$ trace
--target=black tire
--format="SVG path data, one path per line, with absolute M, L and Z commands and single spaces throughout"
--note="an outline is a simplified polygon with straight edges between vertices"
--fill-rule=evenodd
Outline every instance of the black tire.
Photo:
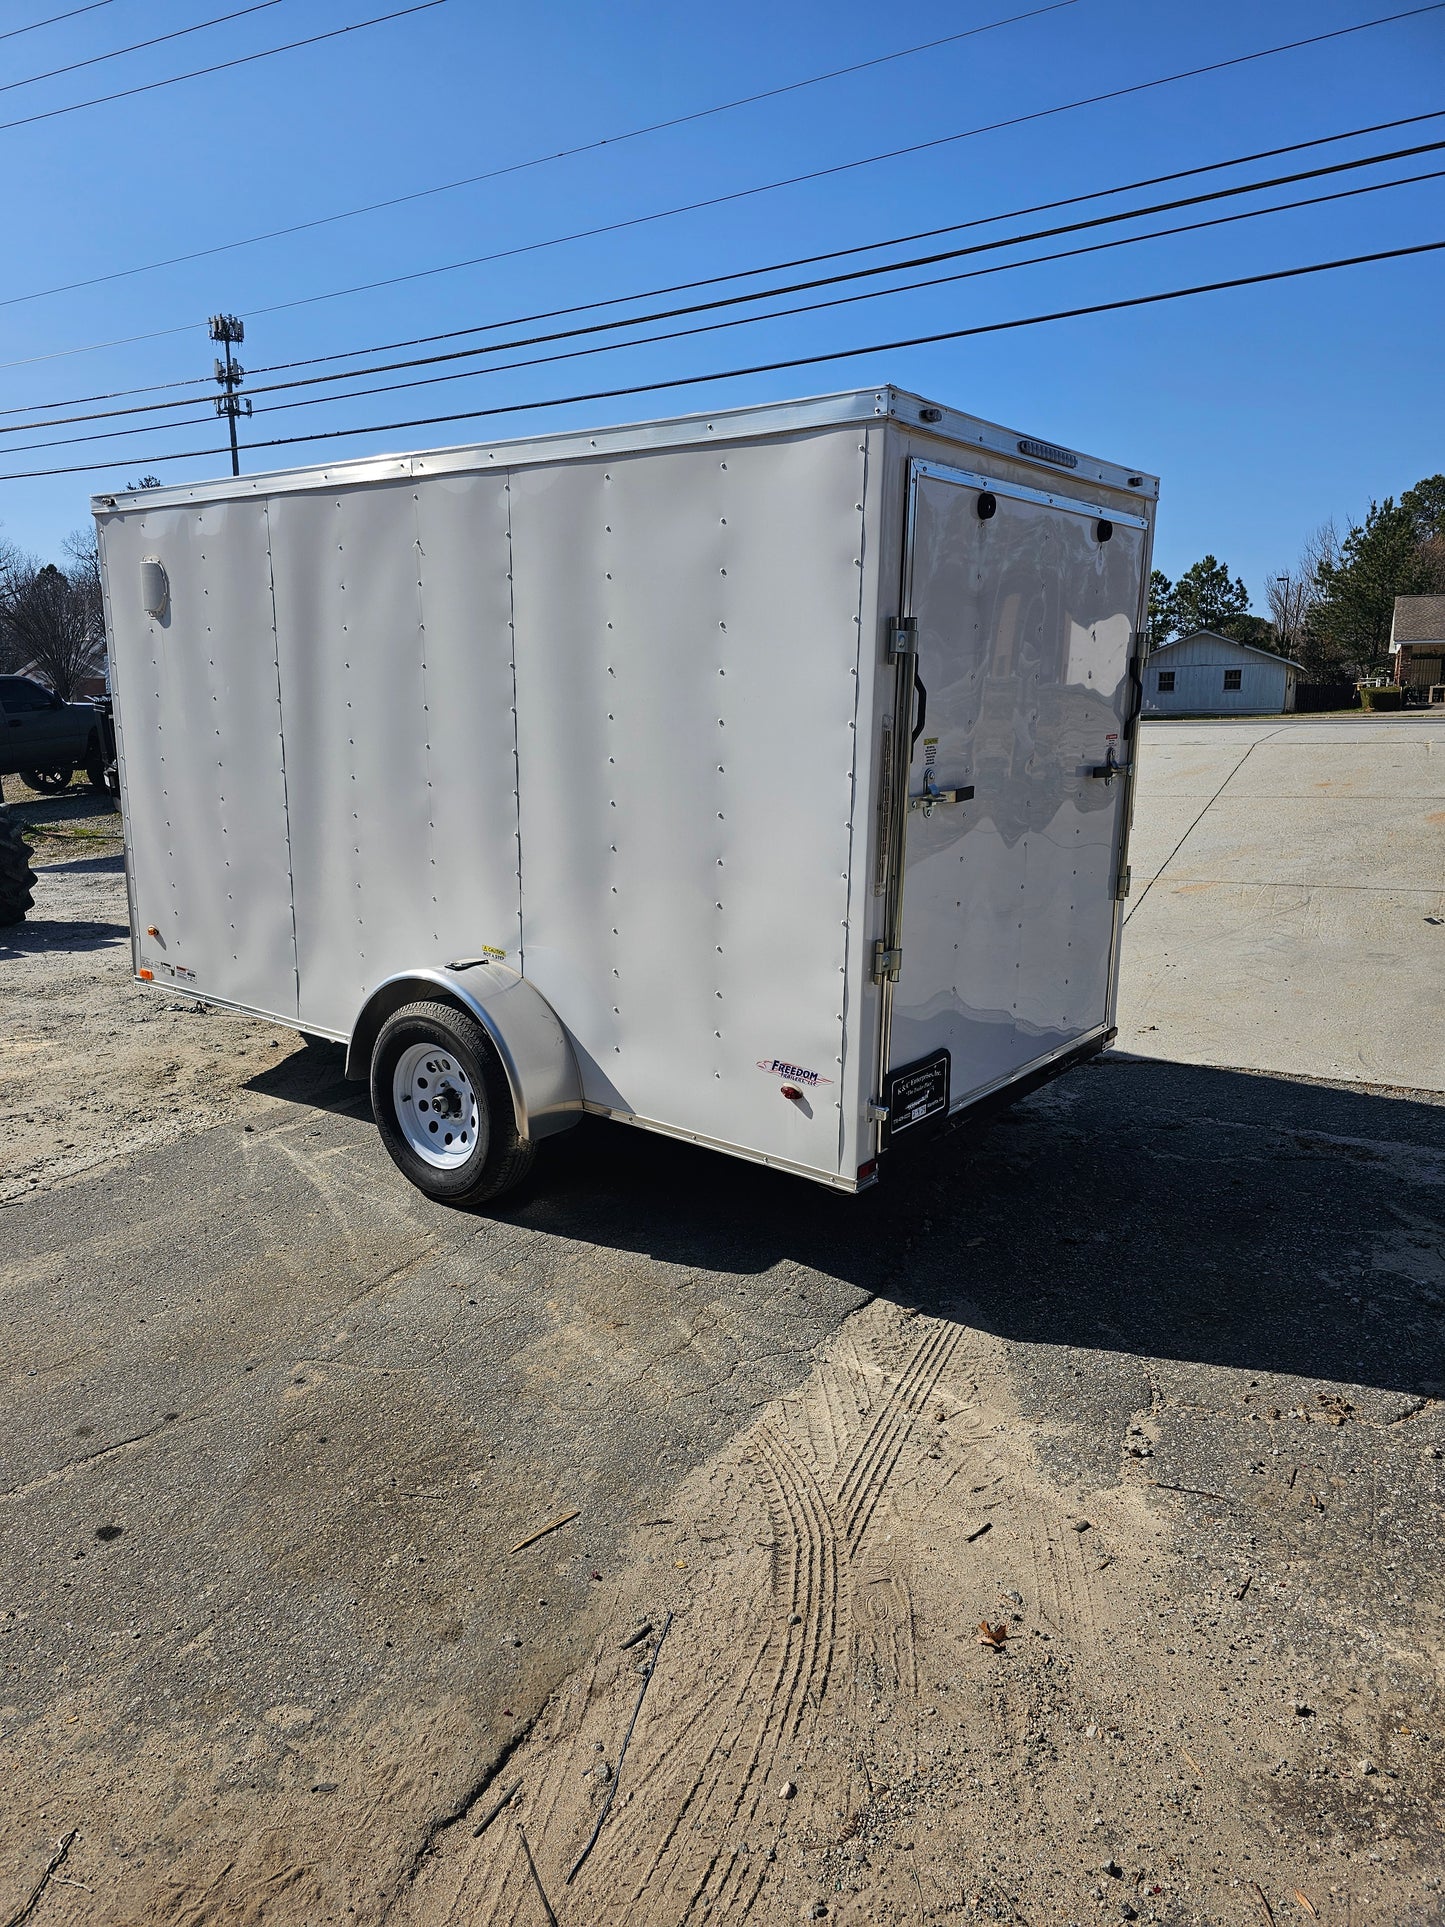
M 373 1111 L 384 1146 L 400 1171 L 423 1193 L 444 1203 L 467 1207 L 496 1199 L 519 1184 L 531 1169 L 536 1145 L 518 1135 L 510 1087 L 497 1053 L 481 1025 L 469 1014 L 441 1002 L 426 1001 L 404 1006 L 385 1020 L 370 1057 L 370 1092 Z M 455 1058 L 469 1081 L 477 1110 L 473 1147 L 463 1160 L 445 1168 L 429 1163 L 409 1142 L 398 1116 L 393 1074 L 403 1053 L 418 1045 L 433 1045 L 444 1058 Z
M 29 770 L 21 772 L 22 779 L 31 789 L 48 794 L 58 793 L 68 788 L 74 773 L 73 765 L 62 765 L 50 770 Z
M 33 888 L 37 879 L 29 861 L 30 852 L 16 825 L 6 812 L 0 809 L 0 926 L 11 925 L 21 922 L 33 905 Z

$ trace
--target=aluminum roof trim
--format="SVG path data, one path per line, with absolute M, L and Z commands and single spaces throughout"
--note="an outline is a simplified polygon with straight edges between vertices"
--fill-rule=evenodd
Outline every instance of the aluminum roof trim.
M 431 475 L 524 467 L 550 461 L 580 460 L 716 441 L 734 441 L 890 418 L 953 448 L 961 444 L 1004 455 L 1048 475 L 1095 481 L 1149 501 L 1157 497 L 1158 478 L 1080 454 L 1072 471 L 1036 461 L 1020 452 L 1021 433 L 884 385 L 797 399 L 714 410 L 617 425 L 341 460 L 136 490 L 99 490 L 90 497 L 93 515 L 190 504 L 206 504 Z M 922 410 L 939 407 L 939 421 L 923 423 Z M 1139 475 L 1140 486 L 1130 487 L 1130 475 Z

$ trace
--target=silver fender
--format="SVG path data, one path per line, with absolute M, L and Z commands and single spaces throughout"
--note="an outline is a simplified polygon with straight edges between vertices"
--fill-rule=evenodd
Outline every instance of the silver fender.
M 504 964 L 488 961 L 462 967 L 438 966 L 402 972 L 381 982 L 369 995 L 355 1023 L 348 1046 L 345 1069 L 348 1078 L 367 1080 L 375 1040 L 388 1016 L 408 1003 L 430 999 L 448 1002 L 470 1013 L 483 1026 L 495 1047 L 509 1082 L 519 1135 L 532 1140 L 567 1129 L 578 1121 L 583 1109 L 580 1077 L 570 1038 L 550 1004 L 530 982 Z

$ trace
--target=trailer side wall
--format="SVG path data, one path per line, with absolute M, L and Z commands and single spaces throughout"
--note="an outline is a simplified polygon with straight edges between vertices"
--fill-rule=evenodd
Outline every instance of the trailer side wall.
M 290 493 L 253 501 L 101 517 L 119 741 L 143 746 L 124 760 L 123 787 L 138 961 L 157 976 L 212 998 L 345 1038 L 370 990 L 392 973 L 493 947 L 516 955 L 520 921 L 506 477 L 487 474 Z M 159 620 L 140 607 L 140 561 L 152 553 L 164 561 L 171 605 Z
M 834 1174 L 844 1141 L 845 1030 L 867 431 L 847 423 L 820 432 L 702 447 L 655 449 L 518 470 L 511 477 L 525 973 L 551 1002 L 574 1039 L 588 1106 Z
M 136 964 L 156 979 L 292 1022 L 297 1020 L 297 981 L 278 651 L 271 590 L 267 504 L 261 500 L 146 509 L 144 513 L 99 518 Z M 164 616 L 153 620 L 141 605 L 141 563 L 163 554 L 171 592 Z

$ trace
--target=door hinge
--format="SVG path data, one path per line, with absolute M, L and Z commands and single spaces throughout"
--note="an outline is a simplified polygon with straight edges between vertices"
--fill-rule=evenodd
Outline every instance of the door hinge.
M 1129 896 L 1131 884 L 1131 866 L 1125 865 L 1121 870 L 1118 877 L 1115 894 L 1116 900 L 1124 900 Z
M 903 658 L 917 656 L 917 618 L 910 616 L 889 619 L 887 626 L 887 660 L 894 663 Z
M 889 1120 L 890 1112 L 886 1104 L 878 1100 L 872 1100 L 867 1107 L 867 1115 L 868 1121 L 878 1123 L 885 1123 Z
M 875 940 L 873 959 L 873 981 L 880 984 L 884 981 L 897 982 L 900 973 L 901 963 L 901 949 L 888 947 L 883 939 Z

